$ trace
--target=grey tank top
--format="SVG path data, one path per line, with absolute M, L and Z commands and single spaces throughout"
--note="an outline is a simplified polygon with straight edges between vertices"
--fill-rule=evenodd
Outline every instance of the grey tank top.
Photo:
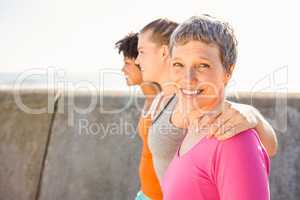
M 172 160 L 174 156 L 182 142 L 186 134 L 185 129 L 178 128 L 174 126 L 171 122 L 171 118 L 173 110 L 176 104 L 177 100 L 175 94 L 167 103 L 158 115 L 153 119 L 152 125 L 149 129 L 148 138 L 148 145 L 151 152 L 155 171 L 160 182 L 161 183 L 164 174 L 168 166 Z

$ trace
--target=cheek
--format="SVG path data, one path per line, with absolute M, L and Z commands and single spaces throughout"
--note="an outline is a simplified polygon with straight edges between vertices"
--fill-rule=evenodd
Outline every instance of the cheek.
M 171 72 L 170 75 L 170 79 L 172 83 L 173 83 L 175 87 L 179 88 L 180 82 L 181 82 L 181 78 L 179 74 L 177 73 Z
M 139 61 L 142 63 L 144 63 L 147 58 L 147 55 L 144 53 L 140 54 L 139 55 Z
M 131 69 L 131 75 L 134 77 L 138 77 L 139 76 L 139 72 L 137 70 L 133 69 Z
M 152 62 L 152 63 L 157 65 L 159 63 L 159 59 L 160 59 L 157 52 L 151 52 L 153 53 L 149 53 L 149 57 L 148 57 L 150 62 Z
M 149 66 L 153 65 L 153 58 L 152 60 L 151 55 L 144 55 L 143 58 L 143 63 L 145 67 L 149 67 Z
M 183 80 L 183 70 L 179 69 L 175 67 L 170 66 L 170 70 L 171 80 L 175 82 L 181 82 L 179 81 Z
M 205 85 L 207 95 L 218 96 L 223 93 L 224 87 L 224 81 L 223 77 L 215 74 L 207 77 L 206 76 Z
M 127 74 L 131 79 L 134 78 L 135 75 L 133 71 L 131 70 L 126 71 L 129 73 Z

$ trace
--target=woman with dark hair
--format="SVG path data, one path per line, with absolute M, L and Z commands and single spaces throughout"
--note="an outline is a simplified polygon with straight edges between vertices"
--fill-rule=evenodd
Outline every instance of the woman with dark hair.
M 139 65 L 135 65 L 135 60 L 138 54 L 137 49 L 138 38 L 138 34 L 134 33 L 130 33 L 116 43 L 116 47 L 119 52 L 123 54 L 123 59 L 124 65 L 122 71 L 125 75 L 128 86 L 140 86 L 141 89 L 145 97 L 145 100 L 141 116 L 139 120 L 138 129 L 139 135 L 143 143 L 140 161 L 139 170 L 139 175 L 141 188 L 136 197 L 136 200 L 150 199 L 162 199 L 162 194 L 158 180 L 153 167 L 152 156 L 149 150 L 147 140 L 148 133 L 148 129 L 151 124 L 151 115 L 150 117 L 151 110 L 150 105 L 151 107 L 153 99 L 160 91 L 160 87 L 156 83 L 150 82 L 144 82 L 142 78 L 142 74 Z

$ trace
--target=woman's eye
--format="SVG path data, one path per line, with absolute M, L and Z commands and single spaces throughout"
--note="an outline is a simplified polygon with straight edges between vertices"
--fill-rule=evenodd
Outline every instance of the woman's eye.
M 207 68 L 211 67 L 207 64 L 201 63 L 203 64 L 198 65 L 197 68 Z
M 184 66 L 180 63 L 173 63 L 173 67 L 182 67 Z

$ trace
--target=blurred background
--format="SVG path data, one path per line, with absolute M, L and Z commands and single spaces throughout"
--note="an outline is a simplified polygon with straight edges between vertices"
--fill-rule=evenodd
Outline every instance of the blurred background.
M 149 1 L 129 0 L 124 1 L 110 0 L 29 0 L 25 1 L 19 0 L 0 0 L 0 86 L 10 85 L 20 73 L 37 73 L 33 70 L 39 70 L 41 75 L 32 75 L 23 82 L 28 85 L 45 83 L 47 70 L 49 67 L 57 73 L 60 81 L 74 82 L 85 80 L 91 82 L 96 88 L 100 87 L 105 90 L 129 90 L 121 73 L 122 59 L 114 48 L 114 43 L 128 33 L 139 31 L 144 25 L 157 18 L 164 17 L 180 22 L 193 15 L 206 13 L 226 20 L 234 27 L 239 43 L 239 52 L 237 66 L 229 90 L 240 91 L 258 90 L 269 91 L 285 88 L 292 92 L 300 91 L 300 85 L 298 81 L 299 63 L 298 55 L 300 28 L 296 20 L 300 18 L 295 1 L 261 0 L 246 1 L 230 0 L 225 1 L 209 0 L 164 1 L 158 0 Z M 105 70 L 109 71 L 101 79 L 100 74 Z

